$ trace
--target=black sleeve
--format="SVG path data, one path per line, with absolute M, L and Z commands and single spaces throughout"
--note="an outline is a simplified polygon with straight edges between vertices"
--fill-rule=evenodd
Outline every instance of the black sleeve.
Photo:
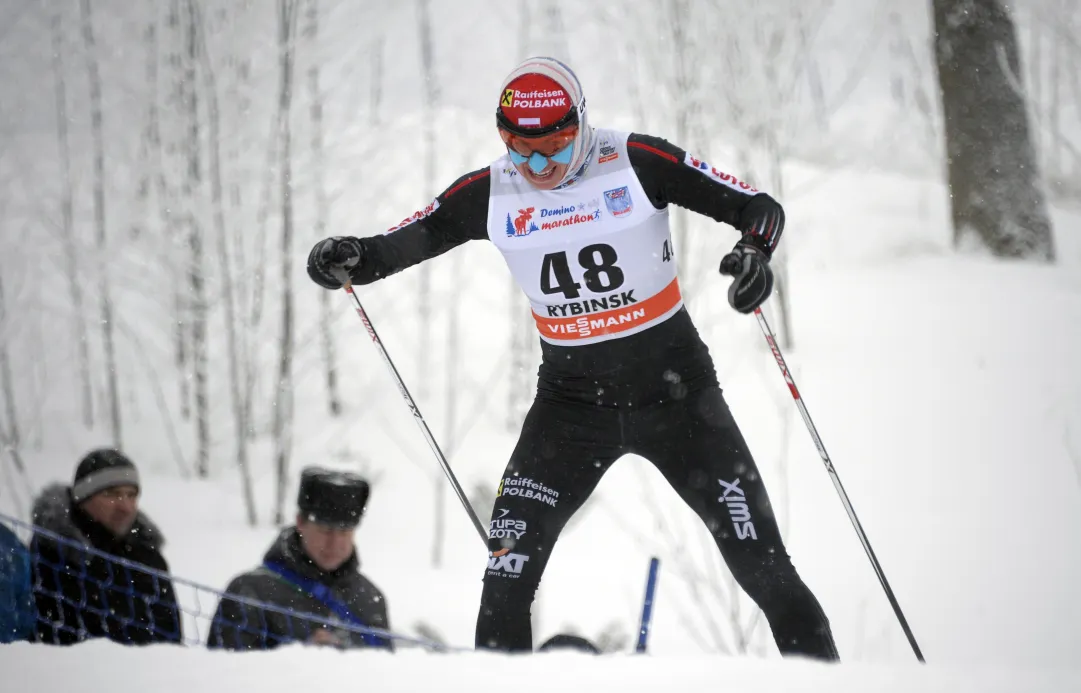
M 265 611 L 254 606 L 232 599 L 227 595 L 235 595 L 243 597 L 254 597 L 247 588 L 249 578 L 242 574 L 229 584 L 213 618 L 207 644 L 208 649 L 223 649 L 237 651 L 268 650 L 277 646 L 278 642 L 270 636 L 269 620 Z
M 381 591 L 369 580 L 363 576 L 360 577 L 369 589 L 365 591 L 367 602 L 363 618 L 368 626 L 390 632 L 391 628 L 387 600 Z M 380 638 L 376 646 L 393 652 L 395 649 L 393 640 Z
M 47 540 L 42 540 L 35 536 L 31 545 L 35 608 L 37 614 L 35 640 L 42 643 L 57 645 L 69 645 L 80 641 L 77 612 L 65 593 L 80 592 L 78 584 L 71 585 L 69 580 L 65 578 L 63 562 L 58 548 Z
M 654 206 L 659 210 L 672 203 L 734 227 L 742 233 L 744 242 L 751 243 L 771 255 L 780 238 L 784 223 L 783 209 L 776 200 L 734 176 L 720 171 L 706 163 L 689 156 L 685 151 L 661 138 L 634 133 L 628 137 L 628 156 L 638 178 Z
M 156 593 L 152 599 L 151 606 L 151 642 L 183 643 L 182 625 L 174 586 L 171 580 L 159 579 L 155 581 Z
M 105 611 L 95 567 L 96 558 L 88 556 L 86 552 L 35 536 L 31 545 L 33 565 L 35 607 L 37 614 L 35 641 L 57 645 L 71 645 L 89 638 L 103 637 L 108 634 L 104 620 L 101 616 Z
M 487 239 L 487 218 L 490 189 L 490 171 L 487 167 L 462 176 L 443 192 L 426 208 L 416 213 L 382 235 L 358 239 L 363 249 L 363 259 L 349 274 L 355 284 L 368 284 L 440 255 L 470 240 Z

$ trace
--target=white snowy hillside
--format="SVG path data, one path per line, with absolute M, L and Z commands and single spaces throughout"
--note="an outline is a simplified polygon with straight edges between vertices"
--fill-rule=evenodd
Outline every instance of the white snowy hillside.
M 92 643 L 58 652 L 23 644 L 11 646 L 24 667 L 8 682 L 27 693 L 63 690 L 75 693 L 96 693 L 107 680 L 110 690 L 174 693 L 233 691 L 239 686 L 274 693 L 342 688 L 395 692 L 436 690 L 454 693 L 471 691 L 496 680 L 524 693 L 545 693 L 553 690 L 650 692 L 660 690 L 729 690 L 744 693 L 787 693 L 793 691 L 823 693 L 901 692 L 966 693 L 1052 692 L 1077 690 L 1081 680 L 1077 672 L 1050 668 L 1020 669 L 992 665 L 979 669 L 921 667 L 914 663 L 889 667 L 862 663 L 833 667 L 801 661 L 786 662 L 687 655 L 652 657 L 619 654 L 598 658 L 582 654 L 552 653 L 525 659 L 478 653 L 452 656 L 409 653 L 392 655 L 379 653 L 349 654 L 297 648 L 271 654 L 261 653 L 237 656 L 201 651 L 156 648 L 134 653 L 112 644 Z
M 842 664 L 781 660 L 766 621 L 733 581 L 705 528 L 646 460 L 630 456 L 618 462 L 562 535 L 533 607 L 535 643 L 562 631 L 600 643 L 607 654 L 516 657 L 466 651 L 330 652 L 300 645 L 271 653 L 226 654 L 201 647 L 216 598 L 189 586 L 178 587 L 188 647 L 128 648 L 100 641 L 69 648 L 0 644 L 0 689 L 16 691 L 293 691 L 351 687 L 382 691 L 509 689 L 515 690 L 940 691 L 1081 691 L 1081 192 L 1081 96 L 1071 90 L 1081 8 L 1034 0 L 1015 9 L 1037 154 L 1054 231 L 1055 261 L 998 258 L 978 248 L 954 246 L 928 2 L 829 0 L 713 4 L 645 2 L 301 2 L 296 5 L 291 104 L 282 113 L 278 7 L 296 4 L 195 0 L 169 4 L 96 0 L 64 8 L 29 2 L 0 7 L 0 514 L 28 521 L 32 498 L 49 482 L 70 482 L 76 463 L 89 448 L 120 443 L 143 474 L 141 508 L 162 528 L 170 571 L 215 591 L 260 562 L 283 522 L 292 522 L 299 469 L 313 463 L 361 472 L 374 489 L 356 540 L 362 571 L 387 595 L 392 631 L 472 651 L 486 553 L 344 292 L 324 293 L 303 269 L 311 244 L 327 234 L 374 235 L 425 206 L 440 189 L 501 155 L 492 112 L 500 78 L 525 54 L 556 53 L 576 68 L 595 123 L 664 137 L 778 195 L 788 215 L 782 253 L 789 306 L 785 359 L 927 663 L 918 665 L 755 321 L 730 310 L 717 264 L 739 235 L 702 217 L 677 213 L 677 251 L 690 311 L 711 352 L 725 395 L 760 467 L 795 564 L 830 619 Z M 527 305 L 491 244 L 476 242 L 356 292 L 481 519 L 486 517 L 536 383 L 540 354 Z M 97 56 L 102 89 L 104 240 L 99 236 L 90 56 Z M 633 655 L 650 557 L 661 561 L 648 655 Z M 278 451 L 289 463 L 279 509 Z M 776 295 L 766 311 L 775 329 L 783 323 Z M 97 40 L 86 42 L 86 8 Z

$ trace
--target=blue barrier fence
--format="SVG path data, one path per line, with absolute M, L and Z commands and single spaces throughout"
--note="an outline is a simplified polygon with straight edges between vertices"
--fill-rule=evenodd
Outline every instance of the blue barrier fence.
M 0 521 L 28 536 L 26 542 L 14 547 L 0 548 L 6 555 L 0 555 L 0 641 L 5 641 L 3 630 L 8 622 L 18 625 L 20 610 L 28 608 L 39 640 L 68 643 L 94 637 L 105 637 L 128 643 L 170 642 L 194 647 L 223 646 L 232 649 L 251 649 L 235 643 L 256 641 L 271 646 L 293 642 L 310 642 L 317 631 L 345 635 L 344 642 L 384 639 L 394 642 L 395 647 L 416 647 L 439 651 L 467 651 L 430 640 L 363 626 L 225 592 L 96 549 L 83 543 L 0 513 Z M 224 620 L 216 616 L 221 600 L 228 600 L 239 619 Z M 27 564 L 19 561 L 18 551 L 26 551 Z M 39 538 L 37 543 L 30 543 L 30 535 Z M 28 604 L 20 595 L 32 597 Z

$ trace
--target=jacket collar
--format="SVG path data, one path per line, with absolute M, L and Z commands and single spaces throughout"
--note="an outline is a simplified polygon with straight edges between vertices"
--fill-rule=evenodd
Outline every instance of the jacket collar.
M 282 530 L 278 537 L 265 554 L 264 561 L 278 563 L 300 576 L 330 585 L 359 572 L 359 559 L 355 549 L 348 559 L 334 571 L 326 572 L 319 568 L 304 552 L 299 534 L 295 525 Z

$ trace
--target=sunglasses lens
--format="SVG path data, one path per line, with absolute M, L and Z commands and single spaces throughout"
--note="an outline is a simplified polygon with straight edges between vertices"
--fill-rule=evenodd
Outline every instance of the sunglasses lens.
M 560 164 L 568 164 L 571 162 L 574 146 L 573 148 L 573 142 L 561 150 L 551 155 L 549 158 L 553 161 Z

